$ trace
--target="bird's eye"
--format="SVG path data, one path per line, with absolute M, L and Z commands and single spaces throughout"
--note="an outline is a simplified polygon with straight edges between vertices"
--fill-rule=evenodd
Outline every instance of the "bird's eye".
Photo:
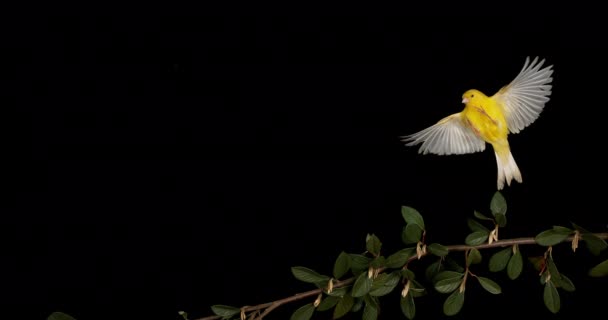
M 474 97 L 474 94 L 471 94 L 471 98 Z

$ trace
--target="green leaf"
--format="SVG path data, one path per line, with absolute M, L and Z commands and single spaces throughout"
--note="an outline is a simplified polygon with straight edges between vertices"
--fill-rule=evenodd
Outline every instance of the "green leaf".
M 561 276 L 552 258 L 550 258 L 546 260 L 548 270 L 551 275 L 551 279 L 554 281 L 559 281 Z
M 374 278 L 369 295 L 374 296 L 383 296 L 393 291 L 397 284 L 398 284 L 401 277 L 399 271 L 388 274 L 384 273 L 380 274 L 375 280 Z
M 376 320 L 378 317 L 378 309 L 376 304 L 370 303 L 366 303 L 363 312 L 362 316 L 362 320 Z
M 448 293 L 453 291 L 458 288 L 465 274 L 452 271 L 442 271 L 434 277 L 433 282 L 434 282 L 434 286 L 437 291 L 441 293 Z
M 500 192 L 497 191 L 491 200 L 490 207 L 492 214 L 496 217 L 497 214 L 500 214 L 505 215 L 507 211 L 507 204 L 505 199 Z
M 311 319 L 314 312 L 315 308 L 313 304 L 307 304 L 299 308 L 291 315 L 290 320 L 307 320 Z
M 370 266 L 372 266 L 374 268 L 380 268 L 385 267 L 386 263 L 386 258 L 382 256 L 379 256 L 377 257 L 371 261 Z
M 436 243 L 433 243 L 429 245 L 428 244 L 427 249 L 430 253 L 439 257 L 443 257 L 447 255 L 448 253 L 448 248 L 440 244 Z
M 516 252 L 509 260 L 507 267 L 507 273 L 508 277 L 512 280 L 514 280 L 519 277 L 523 269 L 523 259 L 521 254 L 518 248 L 516 246 Z
M 499 213 L 498 212 L 495 216 L 496 222 L 497 223 L 499 227 L 505 227 L 507 223 L 506 215 Z
M 478 249 L 474 248 L 471 248 L 469 252 L 467 258 L 467 265 L 476 264 L 480 263 L 482 261 L 482 257 L 481 254 Z
M 426 290 L 421 284 L 414 280 L 409 280 L 411 281 L 410 288 L 408 295 L 412 295 L 412 297 L 420 297 L 425 295 L 426 294 Z
M 434 286 L 437 291 L 441 293 L 449 293 L 457 289 L 460 285 L 462 281 L 462 277 L 460 278 L 446 279 L 436 282 Z
M 415 275 L 411 270 L 407 269 L 402 269 L 404 270 L 401 270 L 402 277 L 406 279 L 413 280 L 415 279 Z
M 465 240 L 465 243 L 470 246 L 474 246 L 479 245 L 485 243 L 488 238 L 489 234 L 488 232 L 478 231 L 477 231 L 468 235 Z
M 345 294 L 336 305 L 333 315 L 333 319 L 337 319 L 342 317 L 348 313 L 350 311 L 354 304 L 354 300 L 352 296 L 348 294 Z
M 424 221 L 421 215 L 416 209 L 406 206 L 402 206 L 402 215 L 407 224 L 411 224 L 416 225 L 420 227 L 420 229 L 424 230 L 425 228 Z
M 317 307 L 318 312 L 319 311 L 326 311 L 334 307 L 341 299 L 340 297 L 334 296 L 326 296 L 320 303 Z
M 512 248 L 507 248 L 497 252 L 492 255 L 489 261 L 489 269 L 491 272 L 495 272 L 502 271 L 507 265 L 512 254 Z
M 390 268 L 400 268 L 404 266 L 407 262 L 409 258 L 416 255 L 416 251 L 415 248 L 407 248 L 396 252 L 388 257 L 386 262 L 386 266 Z
M 597 256 L 604 250 L 608 247 L 608 245 L 605 240 L 602 239 L 598 237 L 591 233 L 586 233 L 582 234 L 582 239 L 585 243 L 588 249 L 592 254 Z
M 363 272 L 357 278 L 353 286 L 352 293 L 351 293 L 353 297 L 361 297 L 367 294 L 371 289 L 373 281 L 373 279 L 369 278 L 367 273 Z
M 568 292 L 572 292 L 575 291 L 575 287 L 573 283 L 568 277 L 563 274 L 560 274 L 560 276 L 559 287 L 564 290 Z
M 457 291 L 455 291 L 448 297 L 444 303 L 443 308 L 444 314 L 448 316 L 452 316 L 455 315 L 460 312 L 464 302 L 464 292 L 460 292 L 458 289 Z
M 592 268 L 589 272 L 589 275 L 593 277 L 603 277 L 608 276 L 608 260 L 605 260 Z
M 328 295 L 338 297 L 342 297 L 347 293 L 350 288 L 350 286 L 345 286 L 347 287 L 334 288 L 331 293 L 328 293 Z
M 456 271 L 457 272 L 464 273 L 465 269 L 453 259 L 446 257 L 445 260 L 445 268 L 448 270 Z
M 402 296 L 400 303 L 401 308 L 402 312 L 405 316 L 407 318 L 411 320 L 415 317 L 415 303 L 412 295 L 408 294 L 404 299 Z
M 296 279 L 304 282 L 311 283 L 317 283 L 328 282 L 330 278 L 327 276 L 321 275 L 313 270 L 305 267 L 297 266 L 291 268 L 292 273 Z
M 553 229 L 549 230 L 547 230 L 540 233 L 535 237 L 535 241 L 540 245 L 545 246 L 552 246 L 560 243 L 564 241 L 569 235 Z
M 552 313 L 556 313 L 559 311 L 560 307 L 560 299 L 559 294 L 556 288 L 552 282 L 553 281 L 549 281 L 545 283 L 543 298 L 545 305 Z
M 582 227 L 572 222 L 571 221 L 572 226 L 581 233 L 592 233 Z
M 351 259 L 351 269 L 355 275 L 363 271 L 367 271 L 369 267 L 370 261 L 371 263 L 371 258 L 358 254 L 349 254 L 349 255 Z
M 488 278 L 478 276 L 477 278 L 482 287 L 487 291 L 493 294 L 500 294 L 501 292 L 501 288 L 497 283 L 492 280 Z
M 241 310 L 239 308 L 230 306 L 222 305 L 213 305 L 212 307 L 211 305 L 212 312 L 216 315 L 220 316 L 224 318 L 229 318 L 235 315 L 240 314 Z
M 356 298 L 353 306 L 350 311 L 351 312 L 357 312 L 363 308 L 364 303 L 364 299 L 362 298 Z
M 48 319 L 46 320 L 76 320 L 75 318 L 65 313 L 61 312 L 54 312 L 46 318 Z
M 479 222 L 473 219 L 469 218 L 467 220 L 467 224 L 469 228 L 472 232 L 479 231 L 484 231 L 489 233 L 491 231 Z
M 366 241 L 366 247 L 367 251 L 376 256 L 380 253 L 381 246 L 382 244 L 377 236 L 373 234 L 369 235 L 368 233 Z
M 351 259 L 349 255 L 343 251 L 342 251 L 337 258 L 334 265 L 333 271 L 333 275 L 335 279 L 339 279 L 346 274 L 350 268 L 351 264 Z
M 444 267 L 442 263 L 441 265 L 441 261 L 436 261 L 428 266 L 425 271 L 425 276 L 427 280 L 432 281 L 436 275 L 440 272 L 444 270 Z
M 495 220 L 491 218 L 486 216 L 481 213 L 477 211 L 474 211 L 474 216 L 479 219 L 482 220 L 490 221 L 494 221 Z
M 418 225 L 414 224 L 408 224 L 404 229 L 403 233 L 402 234 L 402 240 L 407 244 L 416 243 L 421 240 L 422 234 L 422 230 Z
M 570 235 L 570 234 L 574 233 L 574 230 L 570 229 L 566 227 L 560 226 L 553 226 L 552 229 L 557 232 L 557 233 Z

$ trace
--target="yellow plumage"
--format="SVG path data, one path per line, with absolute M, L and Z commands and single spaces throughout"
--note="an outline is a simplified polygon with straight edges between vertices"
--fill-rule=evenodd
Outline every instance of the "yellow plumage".
M 520 171 L 511 153 L 508 141 L 508 133 L 517 133 L 536 120 L 549 100 L 553 72 L 551 65 L 541 69 L 545 60 L 539 61 L 537 57 L 531 62 L 527 57 L 524 66 L 514 80 L 495 94 L 489 97 L 477 90 L 473 89 L 466 91 L 462 96 L 462 101 L 465 105 L 464 110 L 444 118 L 434 125 L 416 133 L 403 137 L 403 141 L 409 146 L 416 145 L 422 143 L 419 152 L 424 154 L 431 153 L 440 155 L 463 154 L 484 151 L 486 142 L 491 144 L 495 153 L 498 172 L 497 187 L 500 191 L 506 182 L 508 186 L 513 179 L 521 183 L 522 179 Z

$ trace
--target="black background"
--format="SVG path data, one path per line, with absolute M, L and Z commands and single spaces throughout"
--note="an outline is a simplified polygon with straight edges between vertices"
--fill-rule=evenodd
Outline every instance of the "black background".
M 542 56 L 555 68 L 552 98 L 537 121 L 509 140 L 525 182 L 505 188 L 509 223 L 500 238 L 531 236 L 556 224 L 568 226 L 571 220 L 594 231 L 605 231 L 605 122 L 603 117 L 607 50 L 601 34 L 601 19 L 534 15 L 504 16 L 441 16 L 353 15 L 277 16 L 252 14 L 216 15 L 193 12 L 188 15 L 139 17 L 49 15 L 7 23 L 4 29 L 1 122 L 5 164 L 1 232 L 3 306 L 22 319 L 43 319 L 53 311 L 64 311 L 80 319 L 176 319 L 178 310 L 187 310 L 193 318 L 210 315 L 210 304 L 252 305 L 277 299 L 311 288 L 291 277 L 290 266 L 303 265 L 328 275 L 339 252 L 363 253 L 366 233 L 376 233 L 384 243 L 385 254 L 401 248 L 402 204 L 417 208 L 425 218 L 430 242 L 461 244 L 468 232 L 466 221 L 475 209 L 489 214 L 489 202 L 496 189 L 496 163 L 490 147 L 484 153 L 456 156 L 418 155 L 416 147 L 406 147 L 398 140 L 462 109 L 461 94 L 472 87 L 491 95 L 514 78 L 528 56 Z M 553 252 L 560 268 L 578 286 L 575 293 L 562 293 L 562 311 L 555 317 L 542 304 L 542 287 L 529 264 L 520 279 L 511 282 L 504 274 L 491 275 L 484 264 L 477 273 L 491 277 L 503 286 L 503 295 L 491 296 L 474 283 L 468 288 L 464 309 L 457 318 L 510 318 L 527 314 L 550 318 L 593 315 L 606 310 L 600 304 L 608 280 L 588 278 L 587 269 L 600 260 L 583 249 L 573 254 L 566 245 Z M 442 318 L 443 296 L 435 292 L 418 300 L 418 319 Z M 400 319 L 397 292 L 383 299 L 381 319 Z M 287 319 L 300 302 L 279 308 L 267 319 Z M 542 248 L 522 247 L 525 256 L 542 254 Z M 319 319 L 330 319 L 327 313 L 315 316 Z

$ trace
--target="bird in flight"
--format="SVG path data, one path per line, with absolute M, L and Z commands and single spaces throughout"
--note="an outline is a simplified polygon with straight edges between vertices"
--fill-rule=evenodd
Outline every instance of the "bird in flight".
M 505 181 L 509 187 L 513 179 L 520 183 L 522 182 L 522 175 L 511 153 L 508 140 L 509 133 L 518 133 L 537 119 L 551 96 L 552 65 L 541 68 L 546 60 L 538 61 L 538 57 L 532 61 L 527 57 L 523 67 L 513 81 L 489 97 L 475 89 L 467 90 L 462 96 L 462 102 L 465 106 L 461 112 L 450 115 L 444 118 L 437 123 L 416 133 L 401 137 L 408 147 L 422 143 L 419 149 L 419 153 L 428 153 L 440 155 L 465 154 L 484 151 L 487 143 L 492 145 L 496 158 L 498 172 L 497 183 L 497 190 L 503 189 Z

